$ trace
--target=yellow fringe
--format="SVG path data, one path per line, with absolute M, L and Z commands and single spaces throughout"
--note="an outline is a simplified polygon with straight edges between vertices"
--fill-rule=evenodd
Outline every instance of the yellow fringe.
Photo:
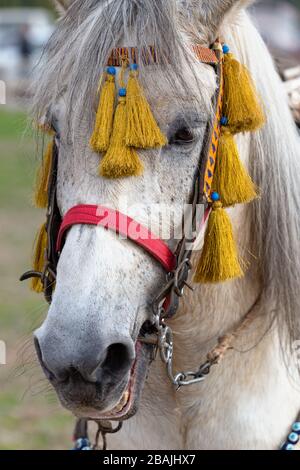
M 220 201 L 213 204 L 213 208 L 209 218 L 208 225 L 205 237 L 204 247 L 196 271 L 194 278 L 194 282 L 199 283 L 216 283 L 243 276 L 243 271 L 239 262 L 236 244 L 234 238 L 233 231 L 230 219 L 225 209 L 224 210 Z
M 34 253 L 33 260 L 33 268 L 35 271 L 42 272 L 44 268 L 45 264 L 45 254 L 47 247 L 47 239 L 46 224 L 43 224 L 40 229 L 36 238 L 35 243 Z M 31 281 L 31 289 L 37 293 L 43 292 L 43 286 L 41 280 L 37 278 L 33 278 Z
M 38 208 L 47 208 L 48 204 L 48 193 L 50 177 L 50 174 L 52 166 L 53 149 L 54 143 L 53 139 L 48 145 L 47 149 L 37 173 L 36 180 L 36 184 L 34 198 L 35 206 Z
M 167 145 L 167 139 L 158 126 L 138 80 L 138 71 L 131 70 L 127 88 L 127 100 L 128 114 L 126 138 L 126 142 L 127 146 L 144 149 L 161 147 Z
M 216 167 L 213 182 L 213 191 L 214 191 L 221 195 L 222 204 L 225 208 L 240 203 L 247 203 L 253 200 L 257 197 L 257 192 L 256 187 L 241 161 L 239 157 L 238 149 L 234 138 L 228 129 L 223 127 L 221 136 L 219 141 Z
M 100 165 L 100 175 L 107 178 L 120 178 L 140 175 L 143 171 L 143 165 L 134 149 L 126 145 L 126 134 L 127 114 L 126 97 L 119 97 L 119 102 L 115 114 L 113 131 L 109 148 Z
M 37 124 L 37 128 L 38 130 L 47 134 L 51 136 L 55 135 L 55 132 L 50 123 L 46 123 L 46 122 L 44 123 L 39 123 Z
M 110 141 L 112 131 L 113 123 L 115 100 L 115 76 L 111 74 L 107 74 L 106 80 L 101 92 L 100 97 L 98 110 L 97 112 L 95 126 L 90 142 L 91 147 L 94 151 L 99 153 L 107 151 Z
M 223 115 L 227 117 L 229 122 L 228 126 L 233 134 L 248 131 L 254 131 L 262 127 L 265 123 L 265 115 L 254 84 L 249 72 L 246 67 L 238 62 L 231 53 L 224 54 L 224 92 Z

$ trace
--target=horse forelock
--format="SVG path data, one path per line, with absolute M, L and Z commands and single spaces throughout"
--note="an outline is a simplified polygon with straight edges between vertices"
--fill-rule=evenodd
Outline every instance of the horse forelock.
M 75 1 L 69 9 L 67 15 L 60 20 L 54 33 L 45 50 L 44 57 L 47 63 L 42 60 L 39 66 L 36 80 L 33 86 L 34 93 L 33 114 L 35 118 L 40 119 L 48 108 L 57 102 L 58 97 L 63 93 L 66 106 L 68 110 L 67 120 L 69 129 L 73 126 L 75 113 L 85 117 L 90 125 L 94 119 L 95 99 L 100 77 L 104 71 L 113 48 L 126 45 L 127 46 L 137 45 L 141 48 L 154 45 L 160 58 L 161 69 L 172 64 L 172 69 L 165 74 L 163 87 L 172 89 L 175 79 L 188 94 L 189 85 L 186 81 L 187 67 L 191 66 L 190 57 L 183 42 L 182 34 L 178 27 L 175 2 L 166 2 L 162 0 L 155 2 L 148 0 L 137 2 L 130 0 L 107 0 L 100 2 L 96 0 L 87 0 L 83 2 Z M 141 80 L 147 73 L 142 62 L 140 68 Z M 158 80 L 155 87 L 161 87 Z

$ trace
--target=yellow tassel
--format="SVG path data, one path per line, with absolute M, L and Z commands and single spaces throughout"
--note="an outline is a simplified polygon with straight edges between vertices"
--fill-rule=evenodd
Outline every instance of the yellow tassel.
M 120 178 L 140 175 L 143 171 L 143 165 L 135 149 L 126 145 L 127 108 L 126 101 L 126 89 L 121 88 L 120 91 L 119 102 L 115 114 L 113 131 L 109 148 L 100 165 L 100 175 L 107 178 Z
M 47 247 L 47 239 L 46 224 L 43 224 L 41 227 L 39 232 L 36 238 L 35 245 L 33 261 L 33 268 L 35 271 L 42 272 L 44 268 L 45 264 L 45 254 Z M 33 278 L 31 282 L 31 289 L 38 293 L 43 292 L 43 286 L 41 280 L 37 278 Z
M 243 276 L 243 272 L 239 261 L 230 218 L 220 202 L 213 203 L 213 208 L 209 218 L 205 239 L 204 246 L 200 260 L 193 280 L 197 283 L 215 283 L 224 281 Z
M 55 134 L 55 132 L 52 127 L 50 123 L 46 123 L 46 122 L 44 123 L 39 123 L 37 126 L 37 128 L 38 130 L 47 134 L 50 136 L 56 135 Z
M 90 145 L 94 151 L 99 153 L 107 151 L 109 146 L 113 123 L 115 100 L 115 79 L 116 69 L 113 67 L 109 67 L 107 71 L 107 75 L 105 83 L 103 86 L 100 97 L 98 111 L 97 111 L 95 127 L 90 141 Z
M 52 165 L 53 149 L 54 143 L 53 139 L 48 145 L 47 149 L 37 173 L 34 200 L 36 207 L 41 208 L 47 208 L 48 202 L 48 193 L 50 176 Z
M 224 92 L 223 113 L 228 119 L 229 127 L 232 133 L 236 133 L 250 131 L 254 131 L 262 127 L 265 123 L 265 115 L 254 84 L 249 72 L 246 67 L 238 62 L 231 53 L 224 54 Z
M 127 123 L 126 142 L 127 146 L 144 149 L 161 147 L 167 145 L 167 139 L 160 129 L 155 119 L 138 80 L 137 66 L 134 64 L 130 73 L 127 90 L 128 121 Z
M 239 157 L 238 149 L 233 136 L 227 128 L 223 127 L 221 136 L 219 141 L 216 167 L 213 182 L 213 190 L 221 195 L 222 205 L 226 207 L 241 203 L 248 203 L 257 197 L 257 193 L 256 188 L 251 178 L 247 172 Z

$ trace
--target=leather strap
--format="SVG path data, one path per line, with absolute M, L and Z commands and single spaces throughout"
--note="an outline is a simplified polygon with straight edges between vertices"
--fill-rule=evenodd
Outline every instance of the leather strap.
M 116 210 L 105 207 L 101 205 L 79 205 L 70 209 L 67 213 L 64 218 L 58 235 L 56 248 L 57 252 L 61 252 L 63 244 L 63 240 L 66 233 L 72 226 L 79 224 L 84 224 L 97 226 L 101 226 L 133 241 L 147 252 L 161 264 L 167 273 L 172 272 L 176 267 L 176 257 L 165 242 L 160 239 L 145 227 L 128 216 Z
M 156 49 L 152 46 L 142 48 L 132 47 L 121 47 L 113 49 L 110 57 L 108 60 L 108 66 L 121 67 L 125 60 L 130 63 L 138 63 L 142 62 L 146 65 L 159 64 L 159 54 Z M 219 62 L 219 57 L 217 53 L 214 49 L 208 48 L 197 44 L 193 44 L 191 48 L 196 57 L 200 62 L 212 65 L 217 65 Z

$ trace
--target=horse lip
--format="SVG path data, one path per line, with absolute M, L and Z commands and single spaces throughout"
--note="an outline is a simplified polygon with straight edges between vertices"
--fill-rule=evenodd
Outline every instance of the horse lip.
M 140 399 L 151 361 L 151 348 L 147 345 L 137 342 L 136 347 L 136 359 L 132 368 L 130 379 L 125 392 L 129 389 L 129 397 L 127 402 L 121 411 L 116 413 L 109 411 L 103 413 L 95 411 L 95 413 L 90 413 L 89 419 L 94 420 L 125 421 L 129 419 L 135 415 L 139 408 Z

